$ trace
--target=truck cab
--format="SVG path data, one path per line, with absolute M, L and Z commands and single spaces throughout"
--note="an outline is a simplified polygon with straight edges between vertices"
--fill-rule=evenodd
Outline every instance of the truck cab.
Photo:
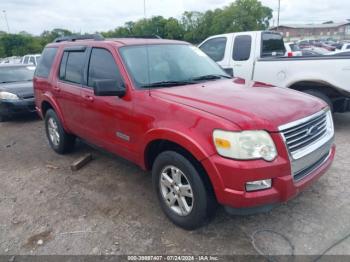
M 230 74 L 248 81 L 252 80 L 269 84 L 276 86 L 294 89 L 317 97 L 323 100 L 329 105 L 333 112 L 346 112 L 350 111 L 350 56 L 345 55 L 321 56 L 323 55 L 308 57 L 299 56 L 285 57 L 286 51 L 282 35 L 280 33 L 272 31 L 254 31 L 250 32 L 245 32 L 231 33 L 212 36 L 203 41 L 198 47 L 203 51 L 223 68 L 226 72 Z

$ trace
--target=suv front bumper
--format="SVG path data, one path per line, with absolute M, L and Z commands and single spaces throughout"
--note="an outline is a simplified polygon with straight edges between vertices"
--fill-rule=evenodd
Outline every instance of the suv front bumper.
M 272 162 L 268 162 L 260 160 L 248 161 L 236 161 L 231 159 L 227 159 L 217 155 L 212 156 L 202 162 L 211 179 L 218 202 L 226 207 L 230 213 L 239 214 L 249 214 L 263 211 L 267 211 L 276 205 L 284 202 L 294 197 L 314 182 L 328 170 L 335 156 L 335 145 L 331 144 L 328 156 L 317 166 L 311 171 L 303 179 L 295 180 L 292 175 L 292 167 L 287 153 L 285 152 Z M 272 187 L 268 189 L 251 192 L 247 192 L 245 189 L 246 182 L 267 179 L 272 179 Z

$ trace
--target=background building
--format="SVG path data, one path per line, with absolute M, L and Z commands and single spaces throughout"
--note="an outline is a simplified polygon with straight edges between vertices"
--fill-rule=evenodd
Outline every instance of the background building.
M 270 29 L 281 32 L 285 38 L 289 40 L 316 39 L 323 39 L 330 38 L 339 40 L 350 39 L 350 21 L 339 23 L 328 22 L 321 24 L 283 24 L 278 27 L 273 27 Z

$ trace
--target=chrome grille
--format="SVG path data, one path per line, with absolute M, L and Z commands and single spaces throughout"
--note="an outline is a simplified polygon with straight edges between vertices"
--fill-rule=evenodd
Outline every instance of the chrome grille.
M 331 113 L 329 109 L 325 109 L 315 114 L 310 116 L 279 127 L 280 132 L 284 138 L 290 156 L 292 173 L 295 181 L 302 179 L 305 177 L 327 160 L 333 144 L 334 136 L 334 127 Z
M 327 116 L 325 112 L 324 113 L 308 121 L 292 127 L 286 129 L 282 131 L 285 138 L 286 142 L 288 148 L 291 153 L 295 152 L 311 144 L 319 139 L 326 134 L 327 130 Z

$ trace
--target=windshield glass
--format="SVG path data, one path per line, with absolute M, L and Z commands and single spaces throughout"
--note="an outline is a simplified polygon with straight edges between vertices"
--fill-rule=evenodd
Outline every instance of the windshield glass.
M 33 78 L 33 76 L 35 68 L 30 66 L 25 67 L 19 66 L 21 67 L 0 67 L 0 83 L 16 82 L 23 81 L 31 81 Z
M 229 77 L 217 64 L 198 48 L 190 45 L 182 44 L 160 44 L 158 45 L 147 45 L 129 46 L 120 48 L 120 52 L 130 74 L 133 79 L 134 83 L 137 87 L 151 87 L 152 85 L 157 86 L 157 83 L 167 83 L 176 85 L 176 83 L 183 84 L 193 83 L 197 81 L 208 81 L 218 79 L 222 77 Z

